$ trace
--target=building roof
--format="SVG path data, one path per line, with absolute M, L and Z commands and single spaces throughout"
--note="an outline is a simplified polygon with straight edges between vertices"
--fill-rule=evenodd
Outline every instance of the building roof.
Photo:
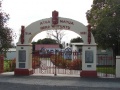
M 71 45 L 83 45 L 83 43 L 71 43 Z
M 59 48 L 59 44 L 36 44 L 35 46 L 35 50 L 40 50 L 40 48 Z

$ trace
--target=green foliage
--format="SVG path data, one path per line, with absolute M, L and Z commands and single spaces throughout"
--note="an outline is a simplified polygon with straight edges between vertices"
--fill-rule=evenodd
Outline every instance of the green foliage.
M 14 70 L 16 67 L 16 59 L 12 59 L 14 60 L 4 60 L 4 72 L 7 72 L 14 71 Z
M 82 38 L 78 37 L 76 38 L 74 38 L 69 41 L 72 43 L 76 43 L 83 42 Z
M 8 27 L 7 26 L 7 22 L 9 19 L 9 15 L 2 11 L 2 7 L 0 6 L 0 45 L 1 43 L 0 49 L 0 53 L 6 53 L 6 51 L 7 51 L 9 47 L 11 47 L 12 38 L 13 34 L 11 29 Z M 0 2 L 0 5 L 1 5 L 2 2 Z
M 35 43 L 40 44 L 57 44 L 56 41 L 56 40 L 49 38 L 43 38 L 45 39 L 40 39 Z
M 34 45 L 38 43 L 34 41 L 31 43 L 34 44 Z
M 106 73 L 107 74 L 111 74 L 115 75 L 116 72 L 114 71 L 116 71 L 114 67 L 97 67 L 97 72 Z
M 40 39 L 36 42 L 32 42 L 32 44 L 57 44 L 55 39 L 47 38 L 43 38 L 45 39 Z M 62 44 L 59 44 L 59 47 L 62 48 L 63 48 Z
M 111 48 L 113 49 L 115 54 L 120 54 L 120 52 L 118 51 L 120 48 L 119 49 L 120 41 L 120 18 L 119 20 L 120 16 L 120 0 L 94 0 L 93 3 L 91 10 L 88 10 L 86 14 L 88 22 L 92 27 L 92 32 L 95 38 L 95 40 L 99 47 L 106 48 Z

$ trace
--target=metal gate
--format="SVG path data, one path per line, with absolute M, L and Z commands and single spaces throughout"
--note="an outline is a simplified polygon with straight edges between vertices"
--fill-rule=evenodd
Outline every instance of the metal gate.
M 115 61 L 112 55 L 110 56 L 107 54 L 97 54 L 97 68 L 98 76 L 101 77 L 106 77 L 111 78 L 115 77 L 116 68 L 115 70 L 116 67 L 115 64 Z
M 69 48 L 67 48 L 63 51 L 64 50 L 49 50 L 49 51 L 44 48 L 43 48 L 39 51 L 35 51 L 37 52 L 33 54 L 33 64 L 32 62 L 34 71 L 35 74 L 44 74 L 59 75 L 57 74 L 62 75 L 64 74 L 69 75 L 78 75 L 78 76 L 80 75 L 80 71 L 82 67 L 82 63 L 81 58 L 82 57 L 80 52 L 75 52 L 77 51 L 71 52 L 73 51 Z

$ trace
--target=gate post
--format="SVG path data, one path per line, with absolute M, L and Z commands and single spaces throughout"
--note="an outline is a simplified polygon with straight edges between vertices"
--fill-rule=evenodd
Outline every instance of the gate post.
M 86 44 L 88 45 L 83 45 L 82 48 L 82 71 L 80 72 L 80 76 L 83 77 L 97 77 L 96 64 L 96 44 L 92 45 L 93 44 Z
M 32 65 L 32 46 L 30 43 L 29 45 L 21 44 L 22 45 L 17 45 L 16 50 L 17 55 L 16 62 L 16 68 L 14 72 L 14 75 L 28 75 L 33 74 Z
M 116 78 L 120 78 L 120 56 L 116 56 Z
M 0 73 L 3 73 L 4 69 L 4 55 L 0 55 Z

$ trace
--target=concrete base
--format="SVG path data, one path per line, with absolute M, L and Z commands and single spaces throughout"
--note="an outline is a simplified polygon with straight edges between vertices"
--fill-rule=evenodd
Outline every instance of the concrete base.
M 97 71 L 81 71 L 80 74 L 81 77 L 97 77 Z
M 33 74 L 33 70 L 25 69 L 15 69 L 14 71 L 14 75 L 24 75 L 22 76 L 26 75 L 30 75 Z

